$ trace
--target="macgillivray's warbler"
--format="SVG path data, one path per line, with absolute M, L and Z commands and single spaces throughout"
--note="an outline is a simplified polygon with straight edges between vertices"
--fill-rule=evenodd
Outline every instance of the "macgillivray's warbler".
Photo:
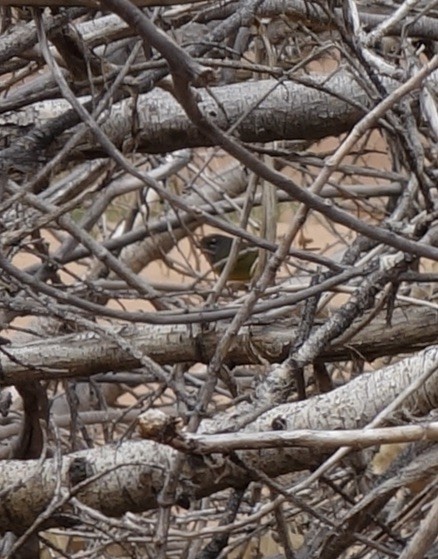
M 213 234 L 203 237 L 200 242 L 201 249 L 206 258 L 216 273 L 220 274 L 224 268 L 231 250 L 232 243 L 234 239 L 231 237 L 219 234 Z M 235 264 L 228 277 L 228 281 L 240 281 L 245 282 L 250 280 L 254 272 L 256 262 L 258 255 L 258 249 L 249 246 L 242 242 Z

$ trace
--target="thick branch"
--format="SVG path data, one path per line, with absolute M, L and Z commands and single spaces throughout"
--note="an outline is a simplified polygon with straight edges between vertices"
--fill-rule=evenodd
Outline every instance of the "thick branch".
M 315 76 L 314 80 L 322 89 L 316 89 L 310 81 L 308 86 L 289 81 L 281 83 L 275 80 L 261 80 L 211 88 L 212 96 L 204 90 L 197 90 L 200 108 L 221 129 L 226 130 L 234 126 L 241 120 L 234 134 L 243 142 L 266 142 L 274 140 L 319 139 L 327 136 L 340 134 L 351 129 L 366 112 L 370 105 L 366 94 L 348 73 L 340 73 L 327 80 L 327 76 Z M 186 147 L 212 146 L 212 141 L 204 136 L 190 121 L 179 104 L 167 91 L 157 90 L 140 96 L 134 100 L 130 98 L 112 106 L 101 122 L 101 129 L 118 148 L 128 141 L 135 141 L 137 152 L 158 153 L 171 151 Z M 35 105 L 41 110 L 20 111 L 2 117 L 3 127 L 7 127 L 9 135 L 18 114 L 20 126 L 30 125 L 41 126 L 44 121 L 38 121 L 38 115 L 51 113 L 55 117 L 58 111 L 67 110 L 71 107 L 65 102 L 46 102 Z M 71 154 L 71 158 L 94 158 L 108 155 L 96 143 L 90 132 L 84 141 Z M 51 146 L 49 155 L 58 152 L 77 128 L 73 128 L 64 134 Z M 137 124 L 134 139 L 132 125 L 133 119 Z M 242 120 L 242 114 L 248 115 Z
M 1 377 L 0 384 L 6 385 L 27 382 L 31 379 L 50 379 L 86 377 L 103 372 L 124 370 L 141 366 L 140 362 L 121 348 L 115 341 L 101 338 L 95 333 L 81 333 L 18 345 L 2 346 L 0 356 Z M 370 361 L 380 356 L 400 354 L 426 347 L 436 341 L 438 333 L 438 312 L 429 308 L 414 308 L 407 307 L 395 310 L 391 325 L 387 324 L 385 314 L 375 318 L 371 323 L 345 343 L 338 346 L 335 341 L 321 353 L 319 360 L 324 361 L 348 360 L 360 356 Z M 184 362 L 209 362 L 226 327 L 227 323 L 219 323 L 216 329 L 209 331 L 199 325 L 143 326 L 133 329 L 121 329 L 119 335 L 143 354 L 147 355 L 160 365 Z M 259 363 L 261 359 L 273 363 L 282 361 L 287 358 L 291 345 L 295 340 L 295 327 L 261 326 L 244 326 L 235 338 L 235 342 L 227 357 L 227 363 L 231 365 Z
M 80 452 L 63 457 L 60 469 L 56 459 L 0 462 L 0 486 L 4 491 L 0 506 L 0 525 L 2 531 L 22 529 L 30 525 L 54 497 L 59 476 L 65 490 L 96 475 L 77 495 L 81 501 L 109 516 L 119 516 L 128 511 L 143 511 L 156 506 L 156 497 L 161 490 L 169 468 L 176 451 L 152 441 L 137 441 Z M 438 347 L 433 347 L 392 366 L 363 375 L 334 391 L 302 402 L 281 405 L 271 410 L 249 425 L 244 430 L 252 433 L 272 430 L 274 423 L 280 423 L 289 431 L 300 429 L 348 429 L 364 427 L 380 411 L 392 402 L 398 394 L 418 377 L 418 370 L 425 371 L 436 367 Z M 238 487 L 246 485 L 249 473 L 221 457 L 209 457 L 208 462 L 198 455 L 188 457 L 180 480 L 177 500 L 197 499 L 231 486 Z M 239 458 L 250 468 L 257 468 L 271 477 L 316 466 L 326 457 L 328 451 L 317 446 L 300 447 L 239 451 Z M 404 401 L 404 409 L 425 414 L 438 404 L 438 374 L 435 370 L 417 393 Z M 53 516 L 51 525 L 62 524 L 62 516 Z M 224 424 L 230 425 L 230 417 L 224 418 Z M 209 422 L 204 422 L 204 431 L 208 430 Z M 214 429 L 218 428 L 219 422 L 215 420 Z

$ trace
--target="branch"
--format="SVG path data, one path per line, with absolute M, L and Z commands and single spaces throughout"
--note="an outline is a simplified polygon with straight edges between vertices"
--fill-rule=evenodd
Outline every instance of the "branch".
M 304 83 L 296 83 L 291 81 L 263 80 L 213 87 L 208 92 L 203 89 L 196 90 L 200 105 L 212 121 L 223 130 L 236 126 L 235 134 L 241 141 L 253 143 L 281 140 L 315 140 L 349 131 L 366 113 L 371 104 L 366 93 L 349 73 L 341 71 L 332 77 L 325 75 L 315 75 Z M 101 129 L 119 149 L 128 141 L 135 141 L 137 152 L 150 153 L 161 153 L 188 147 L 212 146 L 214 142 L 198 130 L 185 115 L 177 101 L 167 91 L 155 90 L 149 93 L 140 95 L 134 101 L 130 98 L 113 104 L 101 124 Z M 22 110 L 18 111 L 21 126 L 28 124 L 39 128 L 45 123 L 38 119 L 38 115 L 49 114 L 56 118 L 71 107 L 66 103 L 47 101 L 38 104 L 29 111 Z M 78 159 L 102 157 L 107 155 L 104 149 L 98 146 L 90 132 L 82 143 L 71 154 L 71 159 Z M 75 132 L 75 127 L 62 134 L 51 146 L 48 155 L 54 155 Z M 10 134 L 17 116 L 10 113 L 2 118 L 3 126 L 7 125 Z M 384 84 L 395 90 L 397 82 L 387 80 Z M 134 118 L 138 123 L 134 138 L 131 124 Z M 242 120 L 242 114 L 248 115 Z
M 23 529 L 32 524 L 36 517 L 50 505 L 54 511 L 49 525 L 63 525 L 62 513 L 68 512 L 64 504 L 66 494 L 79 482 L 81 489 L 76 496 L 86 505 L 94 508 L 109 516 L 120 516 L 129 511 L 144 511 L 157 506 L 156 499 L 161 490 L 170 466 L 176 455 L 176 450 L 152 441 L 135 441 L 75 453 L 64 457 L 59 467 L 57 459 L 0 462 L 0 485 L 3 489 L 3 497 L 0 503 L 0 525 L 2 531 Z M 291 432 L 301 429 L 334 430 L 362 428 L 368 423 L 418 377 L 418 370 L 427 371 L 437 367 L 438 347 L 433 347 L 394 365 L 361 376 L 334 391 L 303 402 L 282 405 L 267 412 L 246 427 L 242 432 L 253 433 L 270 431 L 279 420 Z M 248 481 L 248 471 L 219 456 L 210 456 L 206 461 L 199 454 L 189 456 L 185 461 L 177 492 L 176 502 L 181 504 L 190 499 L 197 499 L 229 487 L 244 487 Z M 327 457 L 329 450 L 313 444 L 308 447 L 282 447 L 264 451 L 248 450 L 237 453 L 248 468 L 260 470 L 270 477 L 314 467 Z M 404 401 L 404 410 L 425 414 L 436 405 L 438 398 L 438 374 L 435 370 L 417 392 Z M 220 428 L 220 422 L 204 421 L 204 430 Z M 223 424 L 237 423 L 238 419 L 225 415 Z M 56 492 L 59 479 L 64 491 Z M 57 511 L 57 501 L 62 509 Z
M 23 383 L 33 380 L 48 380 L 64 378 L 87 377 L 98 373 L 136 368 L 140 366 L 140 361 L 121 349 L 120 345 L 93 332 L 55 337 L 25 344 L 14 344 L 0 347 L 0 368 L 2 372 L 0 385 Z M 438 312 L 429 308 L 416 308 L 406 307 L 395 311 L 389 326 L 383 313 L 348 341 L 348 345 L 337 345 L 336 340 L 321 352 L 319 359 L 323 361 L 349 360 L 358 355 L 370 361 L 382 356 L 403 353 L 425 347 L 436 341 L 438 333 Z M 213 332 L 196 325 L 183 325 L 165 326 L 146 325 L 133 328 L 121 328 L 116 335 L 137 347 L 142 354 L 147 355 L 155 362 L 161 365 L 185 362 L 197 362 L 208 363 L 226 327 L 227 323 L 219 323 Z M 246 325 L 236 335 L 234 343 L 227 356 L 228 364 L 256 364 L 261 361 L 275 363 L 286 359 L 295 340 L 295 330 L 294 326 Z
M 410 425 L 387 428 L 379 428 L 367 431 L 360 430 L 324 431 L 307 430 L 258 432 L 253 434 L 243 433 L 219 434 L 188 434 L 184 436 L 182 441 L 170 442 L 178 450 L 200 454 L 227 453 L 237 450 L 282 448 L 299 447 L 317 447 L 321 449 L 336 449 L 343 446 L 349 446 L 356 449 L 366 448 L 370 446 L 387 444 L 406 443 L 417 441 L 431 441 L 438 442 L 438 422 Z M 143 420 L 141 415 L 139 421 Z

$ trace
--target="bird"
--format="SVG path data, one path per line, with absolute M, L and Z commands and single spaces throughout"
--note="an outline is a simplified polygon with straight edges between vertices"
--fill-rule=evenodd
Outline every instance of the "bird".
M 201 239 L 200 244 L 201 250 L 217 275 L 222 272 L 227 262 L 231 249 L 233 238 L 225 235 L 217 234 L 213 234 L 205 236 Z M 230 281 L 248 282 L 252 277 L 255 268 L 255 264 L 258 257 L 258 249 L 250 246 L 242 242 L 234 265 L 228 276 L 227 280 Z

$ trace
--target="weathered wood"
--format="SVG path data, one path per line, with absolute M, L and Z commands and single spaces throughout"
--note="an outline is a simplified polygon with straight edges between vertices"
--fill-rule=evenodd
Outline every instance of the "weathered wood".
M 142 365 L 134 354 L 137 350 L 160 365 L 184 362 L 197 362 L 208 363 L 214 352 L 218 341 L 227 327 L 227 323 L 218 323 L 216 327 L 209 329 L 194 325 L 143 326 L 120 328 L 115 338 L 111 340 L 92 332 L 56 337 L 20 345 L 16 344 L 5 346 L 0 357 L 1 376 L 0 386 L 25 382 L 32 380 L 87 377 L 98 373 L 136 368 Z M 379 357 L 414 352 L 436 342 L 438 335 L 438 311 L 427 307 L 405 307 L 395 310 L 390 326 L 386 324 L 386 314 L 382 313 L 345 343 L 337 345 L 336 340 L 321 352 L 319 359 L 323 361 L 344 361 L 360 357 L 370 362 Z M 296 335 L 296 324 L 280 326 L 276 324 L 243 326 L 226 358 L 227 365 L 255 364 L 265 361 L 273 363 L 285 360 Z

